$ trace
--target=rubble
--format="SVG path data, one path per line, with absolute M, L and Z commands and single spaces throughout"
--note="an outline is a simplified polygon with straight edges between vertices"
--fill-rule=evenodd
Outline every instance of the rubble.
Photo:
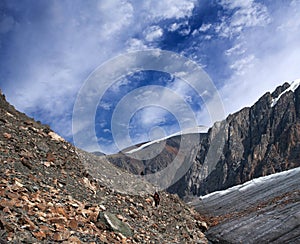
M 157 208 L 153 208 L 151 185 L 138 186 L 147 189 L 143 194 L 135 196 L 130 188 L 126 193 L 126 186 L 121 192 L 114 189 L 114 184 L 119 184 L 113 177 L 116 170 L 107 166 L 99 177 L 105 179 L 110 178 L 109 184 L 104 180 L 95 179 L 88 174 L 86 166 L 75 152 L 76 148 L 58 136 L 46 126 L 36 122 L 19 112 L 6 102 L 4 96 L 0 94 L 0 170 L 1 174 L 0 183 L 0 243 L 97 243 L 207 243 L 207 239 L 202 232 L 199 223 L 199 215 L 180 200 L 178 196 L 160 192 L 160 203 Z M 117 174 L 122 177 L 123 172 L 121 171 Z M 131 184 L 135 183 L 133 177 Z

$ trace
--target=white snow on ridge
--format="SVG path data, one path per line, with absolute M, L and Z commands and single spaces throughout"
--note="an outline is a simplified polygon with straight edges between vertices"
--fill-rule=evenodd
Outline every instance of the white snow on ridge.
M 202 126 L 196 126 L 198 127 L 186 129 L 182 131 L 176 133 L 163 138 L 162 138 L 145 143 L 140 146 L 124 153 L 128 154 L 131 154 L 139 151 L 155 143 L 158 143 L 165 140 L 175 136 L 187 134 L 205 133 L 207 133 L 208 129 L 208 127 Z
M 236 191 L 242 192 L 254 187 L 254 189 L 257 185 L 261 185 L 266 182 L 270 182 L 285 178 L 292 175 L 299 174 L 300 172 L 300 166 L 296 168 L 285 171 L 257 178 L 254 179 L 243 184 L 234 186 L 225 190 L 213 192 L 204 196 L 199 196 L 200 200 L 207 198 L 213 197 L 214 198 L 232 193 Z
M 289 81 L 286 82 L 290 83 L 290 87 L 283 91 L 278 97 L 273 99 L 271 105 L 271 107 L 274 107 L 275 106 L 282 95 L 289 91 L 293 91 L 293 92 L 297 89 L 300 84 L 300 79 L 297 79 L 291 82 Z

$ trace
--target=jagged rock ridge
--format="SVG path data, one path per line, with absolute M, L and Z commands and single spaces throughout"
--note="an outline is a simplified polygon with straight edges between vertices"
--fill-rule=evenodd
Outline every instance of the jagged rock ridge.
M 191 194 L 198 195 L 203 195 L 213 191 L 225 189 L 232 186 L 243 183 L 257 177 L 271 174 L 300 166 L 300 86 L 294 86 L 295 90 L 289 89 L 290 84 L 286 83 L 277 88 L 272 94 L 268 92 L 264 95 L 250 108 L 245 108 L 213 126 L 208 133 L 207 140 L 202 142 L 204 144 L 198 152 L 195 158 L 194 163 L 189 171 L 178 183 L 171 187 L 170 191 L 174 193 L 179 185 L 181 192 L 176 191 L 182 196 Z M 217 156 L 208 158 L 209 148 L 216 145 L 221 146 L 212 150 Z M 210 164 L 215 164 L 215 169 L 208 171 L 205 167 Z M 211 158 L 214 160 L 217 158 L 217 162 L 205 162 Z M 207 171 L 207 175 L 202 174 Z

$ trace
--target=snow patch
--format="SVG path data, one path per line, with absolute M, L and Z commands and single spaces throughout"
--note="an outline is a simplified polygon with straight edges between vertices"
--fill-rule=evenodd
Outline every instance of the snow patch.
M 296 168 L 281 172 L 262 177 L 256 178 L 250 181 L 243 183 L 243 184 L 232 187 L 225 190 L 213 192 L 204 196 L 199 196 L 200 200 L 211 197 L 216 198 L 220 196 L 226 195 L 237 191 L 242 192 L 247 190 L 251 188 L 255 188 L 257 185 L 261 185 L 266 182 L 270 182 L 275 181 L 286 178 L 288 176 L 294 175 L 300 173 L 300 167 L 299 167 L 297 168 Z
M 300 84 L 300 79 L 297 79 L 291 82 L 288 81 L 286 82 L 290 83 L 290 87 L 285 90 L 276 98 L 272 99 L 271 107 L 274 107 L 275 106 L 282 95 L 289 91 L 293 91 L 293 92 L 297 89 Z
M 172 137 L 187 134 L 205 133 L 209 132 L 208 131 L 208 127 L 204 126 L 196 126 L 198 127 L 186 129 L 182 131 L 178 132 L 174 134 L 172 134 L 166 137 L 151 141 L 141 145 L 141 146 L 138 147 L 126 152 L 125 150 L 126 155 L 127 154 L 131 154 L 139 151 L 153 144 L 158 143 L 162 141 L 166 140 Z

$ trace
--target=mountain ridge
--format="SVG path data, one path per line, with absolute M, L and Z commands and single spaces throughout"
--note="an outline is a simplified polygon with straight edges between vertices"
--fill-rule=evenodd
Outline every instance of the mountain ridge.
M 191 197 L 205 194 L 218 190 L 222 190 L 258 177 L 300 166 L 300 146 L 298 142 L 300 138 L 300 91 L 299 84 L 299 78 L 290 84 L 286 82 L 282 85 L 277 87 L 273 92 L 267 92 L 250 107 L 246 107 L 230 115 L 223 121 L 217 122 L 209 129 L 207 133 L 199 134 L 197 145 L 193 144 L 187 154 L 191 154 L 192 162 L 188 162 L 188 158 L 183 160 L 183 164 L 190 164 L 192 168 L 174 184 L 167 189 L 170 193 L 175 193 L 187 201 Z M 152 174 L 167 167 L 174 159 L 180 148 L 180 135 L 155 143 L 147 147 L 147 151 L 158 151 L 157 156 L 143 160 L 143 156 L 148 154 L 141 149 L 138 156 L 134 155 L 118 154 L 107 157 L 111 162 L 130 171 L 135 174 Z M 154 149 L 153 145 L 159 146 L 160 150 Z

